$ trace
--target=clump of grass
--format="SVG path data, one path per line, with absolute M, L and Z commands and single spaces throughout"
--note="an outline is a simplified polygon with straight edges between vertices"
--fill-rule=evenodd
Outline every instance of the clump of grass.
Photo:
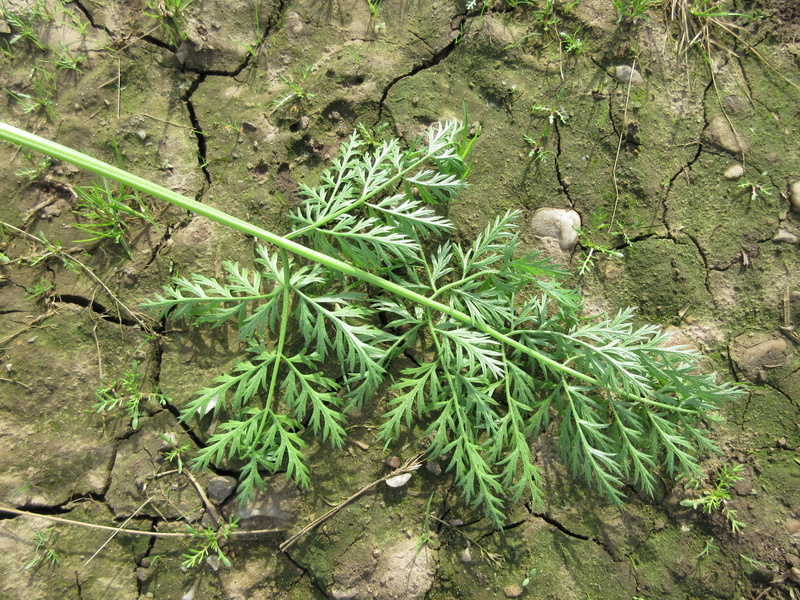
M 621 23 L 624 21 L 629 21 L 633 22 L 637 19 L 647 19 L 646 12 L 651 9 L 662 6 L 664 0 L 612 0 L 612 4 L 618 13 L 618 18 L 617 23 Z
M 89 234 L 86 238 L 77 241 L 83 243 L 92 243 L 104 240 L 110 240 L 122 247 L 129 258 L 133 257 L 127 241 L 129 226 L 128 218 L 142 219 L 156 228 L 155 221 L 145 200 L 138 193 L 123 186 L 114 186 L 104 178 L 100 183 L 96 182 L 89 186 L 83 186 L 75 189 L 78 198 L 74 212 L 81 220 L 75 223 L 74 227 Z
M 147 0 L 146 5 L 145 15 L 155 20 L 158 24 L 159 29 L 167 36 L 169 42 L 176 46 L 180 45 L 184 40 L 188 39 L 188 35 L 186 31 L 187 21 L 185 12 L 195 0 Z

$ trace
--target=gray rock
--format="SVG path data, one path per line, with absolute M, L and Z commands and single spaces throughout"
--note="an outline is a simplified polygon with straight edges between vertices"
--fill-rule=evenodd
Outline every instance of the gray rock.
M 235 478 L 228 476 L 216 476 L 209 480 L 206 491 L 209 498 L 212 502 L 218 505 L 225 501 L 232 493 L 235 488 L 237 483 Z
M 744 349 L 739 353 L 738 362 L 740 367 L 746 378 L 753 382 L 758 383 L 765 381 L 769 370 L 783 366 L 787 359 L 787 341 L 782 338 L 769 338 Z
M 800 238 L 795 234 L 788 231 L 784 229 L 779 229 L 778 233 L 773 237 L 772 241 L 776 243 L 781 243 L 796 244 L 800 243 Z
M 572 210 L 553 208 L 542 208 L 535 211 L 531 219 L 530 230 L 533 235 L 539 238 L 550 238 L 558 241 L 559 248 L 565 252 L 571 252 L 577 244 L 579 235 L 576 229 L 581 227 L 581 220 L 579 214 Z
M 718 116 L 711 121 L 703 133 L 702 138 L 704 142 L 711 144 L 734 155 L 740 155 L 747 152 L 748 146 L 741 136 L 736 133 L 724 116 Z

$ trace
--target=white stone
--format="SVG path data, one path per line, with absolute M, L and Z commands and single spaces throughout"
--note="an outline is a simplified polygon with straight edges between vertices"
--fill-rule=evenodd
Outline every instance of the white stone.
M 732 180 L 740 178 L 744 173 L 744 169 L 742 165 L 738 164 L 734 164 L 727 169 L 724 173 L 724 177 L 727 179 Z
M 540 238 L 549 238 L 557 240 L 561 250 L 565 252 L 571 252 L 577 244 L 579 235 L 578 230 L 582 224 L 579 214 L 573 210 L 553 208 L 541 208 L 535 211 L 531 219 L 530 230 L 533 235 Z

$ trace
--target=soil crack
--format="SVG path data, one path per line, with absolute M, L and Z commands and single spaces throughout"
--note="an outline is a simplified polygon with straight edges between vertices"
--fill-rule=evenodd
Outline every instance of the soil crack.
M 419 64 L 415 65 L 406 73 L 394 77 L 386 86 L 383 91 L 378 104 L 377 118 L 373 124 L 374 127 L 380 123 L 388 96 L 394 86 L 399 82 L 407 78 L 411 77 L 424 70 L 438 65 L 448 58 L 455 49 L 458 44 L 459 38 L 457 35 L 466 19 L 466 14 L 461 14 L 455 23 L 455 27 L 451 28 L 452 37 L 451 41 L 439 50 L 435 52 L 429 47 L 428 48 L 432 55 L 429 59 L 423 61 Z
M 556 119 L 553 124 L 554 126 L 556 146 L 556 154 L 554 162 L 554 167 L 557 179 L 563 193 L 570 205 L 570 208 L 575 209 L 576 204 L 569 192 L 569 185 L 561 170 L 559 160 L 562 154 L 561 135 L 558 120 Z
M 606 543 L 596 537 L 592 537 L 581 534 L 571 530 L 556 519 L 544 513 L 539 513 L 530 511 L 531 515 L 544 521 L 555 528 L 566 536 L 583 541 L 589 541 L 600 547 L 603 551 L 609 555 L 613 562 L 619 562 L 619 559 Z
M 121 316 L 123 315 L 113 313 L 101 303 L 93 299 L 74 294 L 56 294 L 53 299 L 58 302 L 77 305 L 91 310 L 104 320 L 129 327 L 138 326 L 139 321 Z
M 205 81 L 207 76 L 205 73 L 201 73 L 191 84 L 182 99 L 186 106 L 192 127 L 194 133 L 197 139 L 198 149 L 198 164 L 202 172 L 207 183 L 212 183 L 211 174 L 207 167 L 207 150 L 206 135 L 203 129 L 191 98 L 201 84 Z

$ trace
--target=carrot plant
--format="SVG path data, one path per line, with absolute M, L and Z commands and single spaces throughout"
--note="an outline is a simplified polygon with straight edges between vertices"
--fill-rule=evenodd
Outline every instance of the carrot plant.
M 408 149 L 394 138 L 370 147 L 354 132 L 316 187 L 301 186 L 302 203 L 291 215 L 292 230 L 281 236 L 204 205 L 93 158 L 1 123 L 0 138 L 46 153 L 208 217 L 262 240 L 253 265 L 226 262 L 224 278 L 179 277 L 144 304 L 162 317 L 216 325 L 235 324 L 249 356 L 203 388 L 184 408 L 180 418 L 189 424 L 210 413 L 223 420 L 198 454 L 195 468 L 224 463 L 242 466 L 238 493 L 245 501 L 264 485 L 263 474 L 283 471 L 300 486 L 308 486 L 311 478 L 304 448 L 312 435 L 337 448 L 343 444 L 349 411 L 367 402 L 381 402 L 380 438 L 389 446 L 415 422 L 430 436 L 429 459 L 445 459 L 466 501 L 500 525 L 505 520 L 504 501 L 541 498 L 540 473 L 531 452 L 530 442 L 547 429 L 557 434 L 564 459 L 576 475 L 597 486 L 609 499 L 620 503 L 627 482 L 652 495 L 657 475 L 699 475 L 698 455 L 715 447 L 705 426 L 721 403 L 739 396 L 740 390 L 698 370 L 699 354 L 671 343 L 668 335 L 655 326 L 634 327 L 632 308 L 604 318 L 583 319 L 580 293 L 565 286 L 567 272 L 521 247 L 516 210 L 496 217 L 472 243 L 464 245 L 452 239 L 453 224 L 437 210 L 465 188 L 466 154 L 474 141 L 457 121 L 434 125 Z M 390 366 L 403 355 L 405 367 L 391 378 Z M 386 399 L 376 392 L 383 383 L 390 385 Z

